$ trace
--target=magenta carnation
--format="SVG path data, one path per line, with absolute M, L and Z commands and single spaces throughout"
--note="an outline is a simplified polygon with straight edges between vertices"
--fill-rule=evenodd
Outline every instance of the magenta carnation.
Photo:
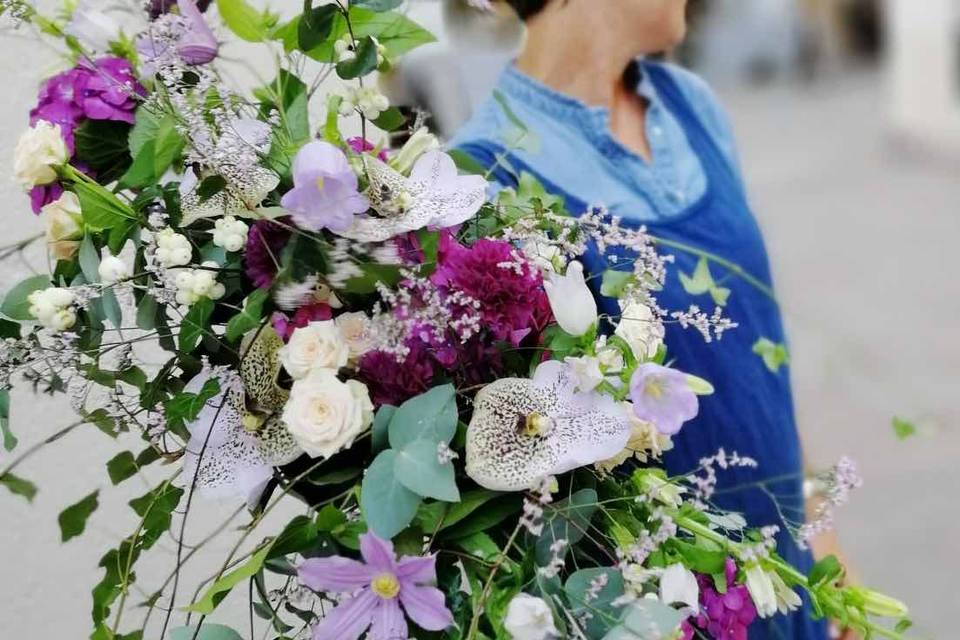
M 495 339 L 517 345 L 537 328 L 539 311 L 547 303 L 540 274 L 521 258 L 510 243 L 496 240 L 482 239 L 469 247 L 464 247 L 444 234 L 441 238 L 437 269 L 432 278 L 435 283 L 464 293 L 480 303 L 479 311 L 483 325 Z
M 351 150 L 358 154 L 361 153 L 375 150 L 376 146 L 371 142 L 361 137 L 358 136 L 347 139 L 347 144 Z M 384 162 L 388 162 L 388 157 L 386 151 L 382 148 L 378 153 L 377 157 Z
M 397 406 L 406 400 L 422 393 L 430 388 L 434 372 L 434 367 L 427 346 L 418 341 L 411 341 L 410 352 L 402 362 L 398 362 L 396 356 L 382 351 L 375 351 L 365 354 L 360 361 L 359 372 L 361 380 L 367 384 L 373 403 L 378 407 L 387 404 Z
M 244 255 L 245 273 L 257 288 L 266 288 L 271 286 L 278 271 L 278 264 L 281 252 L 290 239 L 291 233 L 286 227 L 269 220 L 260 220 L 254 222 L 249 231 Z
M 741 584 L 735 584 L 737 569 L 735 562 L 727 557 L 725 569 L 727 587 L 726 592 L 722 594 L 717 591 L 711 577 L 702 574 L 697 576 L 700 592 L 701 609 L 699 614 L 684 623 L 683 638 L 687 640 L 694 637 L 694 626 L 716 640 L 748 640 L 748 626 L 757 618 L 757 612 L 746 586 Z
M 332 308 L 326 303 L 319 302 L 302 306 L 296 310 L 292 318 L 281 312 L 275 312 L 271 319 L 273 327 L 284 341 L 288 341 L 296 329 L 304 327 L 315 321 L 330 320 L 332 316 Z

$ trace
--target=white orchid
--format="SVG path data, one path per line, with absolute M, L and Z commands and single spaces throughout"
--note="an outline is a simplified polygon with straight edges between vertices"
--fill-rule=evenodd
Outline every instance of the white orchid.
M 338 235 L 363 242 L 381 242 L 401 234 L 429 226 L 443 228 L 461 224 L 475 215 L 485 201 L 487 182 L 480 176 L 460 176 L 451 156 L 439 150 L 432 150 L 423 154 L 414 164 L 409 178 L 378 159 L 367 154 L 363 154 L 364 170 L 370 182 L 366 194 L 372 209 L 380 216 L 360 215 L 355 217 L 352 226 L 344 231 L 337 231 Z

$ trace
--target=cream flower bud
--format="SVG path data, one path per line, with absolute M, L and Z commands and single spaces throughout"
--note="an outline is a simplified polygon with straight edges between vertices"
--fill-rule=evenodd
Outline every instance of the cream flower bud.
M 355 362 L 373 348 L 373 340 L 372 327 L 369 319 L 364 312 L 350 312 L 339 315 L 334 321 L 348 347 L 349 360 Z
M 773 583 L 767 572 L 757 563 L 753 563 L 746 568 L 746 585 L 760 618 L 772 617 L 778 610 L 777 598 Z
M 126 264 L 121 258 L 108 254 L 101 259 L 98 269 L 99 276 L 102 282 L 106 284 L 113 284 L 129 276 L 130 272 Z
M 283 410 L 282 418 L 291 434 L 306 453 L 312 457 L 329 457 L 351 445 L 356 437 L 372 423 L 373 409 L 366 386 L 355 380 L 344 382 L 338 379 L 333 369 L 316 369 L 306 377 L 294 382 L 289 399 Z
M 573 336 L 582 336 L 597 322 L 597 305 L 592 292 L 585 282 L 582 263 L 574 261 L 567 266 L 566 275 L 553 274 L 543 283 L 555 318 L 562 329 Z
M 58 199 L 44 206 L 41 210 L 45 231 L 45 235 L 49 251 L 58 260 L 72 258 L 79 247 L 79 241 L 83 235 L 83 223 L 79 200 L 73 192 L 64 192 Z
M 241 250 L 246 244 L 248 229 L 247 225 L 243 222 L 232 216 L 226 216 L 215 221 L 215 228 L 213 232 L 213 242 L 216 246 L 224 248 L 227 252 L 235 252 Z
M 63 331 L 73 326 L 77 320 L 76 312 L 71 308 L 76 299 L 73 292 L 66 288 L 53 287 L 42 290 L 33 291 L 28 297 L 29 311 L 44 327 L 57 331 Z
M 349 346 L 336 323 L 330 320 L 312 322 L 305 327 L 297 328 L 286 345 L 280 349 L 279 356 L 284 368 L 294 380 L 305 378 L 313 371 L 320 369 L 329 369 L 335 371 L 347 364 L 349 356 Z
M 14 152 L 14 173 L 17 180 L 23 187 L 28 189 L 38 185 L 53 183 L 57 178 L 57 168 L 66 164 L 69 159 L 69 151 L 63 138 L 60 126 L 41 120 L 21 135 Z
M 555 624 L 552 612 L 548 604 L 543 600 L 525 593 L 518 593 L 509 603 L 504 621 L 504 628 L 514 640 L 546 640 L 560 636 Z
M 660 578 L 659 594 L 661 602 L 669 606 L 681 603 L 692 609 L 694 613 L 699 612 L 699 588 L 696 576 L 680 563 L 669 565 L 664 571 Z
M 657 353 L 663 341 L 664 333 L 663 325 L 654 315 L 650 307 L 642 303 L 636 302 L 631 302 L 622 308 L 620 319 L 615 330 L 615 335 L 621 337 L 630 345 L 635 357 L 642 361 L 653 358 Z
M 439 148 L 440 144 L 436 136 L 429 132 L 428 127 L 421 127 L 406 141 L 398 153 L 392 158 L 390 163 L 392 167 L 401 173 L 408 174 L 416 160 L 426 152 L 430 150 Z

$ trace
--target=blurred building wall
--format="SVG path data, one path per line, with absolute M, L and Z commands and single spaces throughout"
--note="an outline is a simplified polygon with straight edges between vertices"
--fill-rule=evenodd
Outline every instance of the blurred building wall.
M 960 152 L 960 2 L 953 0 L 887 0 L 888 46 L 886 62 L 889 102 L 888 109 L 892 131 L 909 142 L 918 143 L 935 151 Z

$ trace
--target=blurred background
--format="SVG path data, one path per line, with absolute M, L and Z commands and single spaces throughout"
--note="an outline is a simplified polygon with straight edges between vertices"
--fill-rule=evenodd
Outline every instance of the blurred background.
M 857 459 L 866 483 L 839 515 L 839 532 L 850 561 L 864 582 L 907 600 L 914 612 L 916 638 L 954 638 L 960 593 L 954 578 L 960 567 L 954 543 L 960 539 L 959 464 L 960 300 L 955 247 L 960 237 L 960 0 L 691 0 L 691 36 L 674 57 L 711 81 L 734 122 L 751 199 L 766 236 L 791 338 L 791 359 L 800 425 L 811 467 L 827 467 L 845 453 Z M 34 504 L 0 493 L 0 530 L 2 638 L 75 638 L 87 627 L 90 592 L 100 554 L 129 532 L 133 522 L 125 501 L 146 491 L 146 483 L 105 493 L 84 537 L 61 546 L 55 521 L 60 510 L 104 483 L 104 462 L 129 445 L 110 442 L 93 430 L 71 434 L 20 469 L 42 489 Z M 445 136 L 453 132 L 490 88 L 519 43 L 523 31 L 511 16 L 475 12 L 464 0 L 412 0 L 409 14 L 436 33 L 439 41 L 412 54 L 384 84 L 394 101 L 429 108 L 434 126 Z M 0 156 L 10 158 L 47 65 L 52 73 L 57 58 L 28 38 L 0 33 L 0 64 L 5 92 L 0 121 Z M 65 402 L 43 403 L 21 392 L 14 397 L 12 423 L 25 448 L 73 420 Z M 8 177 L 0 185 L 6 212 L 1 245 L 33 234 L 40 230 L 24 195 Z M 187 536 L 200 540 L 232 512 L 232 505 L 202 504 Z M 0 279 L 9 284 L 44 263 L 42 247 L 19 262 L 0 262 Z M 184 583 L 214 573 L 225 550 L 213 546 L 209 563 L 199 559 Z M 916 434 L 900 439 L 891 426 L 895 415 L 916 427 Z M 141 569 L 162 580 L 170 558 L 161 558 Z M 228 608 L 217 613 L 223 620 L 246 612 Z M 172 555 L 173 541 L 165 540 L 161 548 Z M 0 452 L 0 467 L 11 456 Z M 59 616 L 48 616 L 54 602 Z

